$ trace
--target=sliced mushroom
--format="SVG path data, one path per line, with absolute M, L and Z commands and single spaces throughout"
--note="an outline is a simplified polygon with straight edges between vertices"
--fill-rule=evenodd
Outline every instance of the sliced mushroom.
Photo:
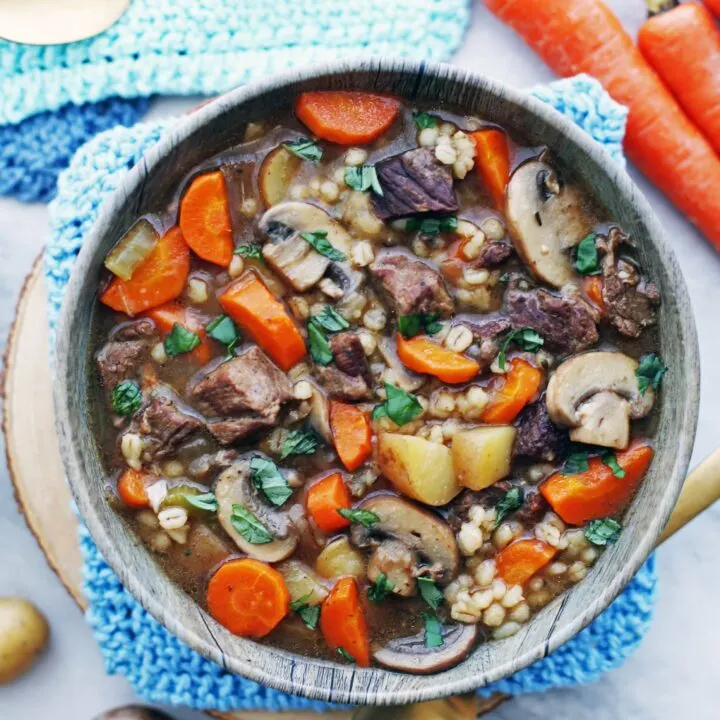
M 438 516 L 406 500 L 394 495 L 383 494 L 370 497 L 357 506 L 362 509 L 376 514 L 381 520 L 368 528 L 354 524 L 351 531 L 351 540 L 358 547 L 377 550 L 388 540 L 397 541 L 417 556 L 417 562 L 414 569 L 415 577 L 429 575 L 442 584 L 450 582 L 457 573 L 459 564 L 459 553 L 453 532 L 447 524 Z
M 329 403 L 327 398 L 324 393 L 313 385 L 311 400 L 310 398 L 311 409 L 309 417 L 309 423 L 320 435 L 328 444 L 332 444 L 332 436 L 329 419 Z
M 367 577 L 374 584 L 382 574 L 393 584 L 393 592 L 404 597 L 409 597 L 415 595 L 417 591 L 417 584 L 415 571 L 418 565 L 418 556 L 416 552 L 406 546 L 403 542 L 393 539 L 388 539 L 381 543 L 370 557 L 367 568 Z
M 428 674 L 442 671 L 451 667 L 465 659 L 476 643 L 479 633 L 477 625 L 451 624 L 442 626 L 443 644 L 437 647 L 429 648 L 425 646 L 425 632 L 423 631 L 414 636 L 392 640 L 381 647 L 373 648 L 373 657 L 380 664 L 395 670 L 417 674 Z
M 294 550 L 298 542 L 298 531 L 290 519 L 287 512 L 270 505 L 263 497 L 252 481 L 250 463 L 253 456 L 264 457 L 259 452 L 241 457 L 220 474 L 214 490 L 218 505 L 217 517 L 220 524 L 240 549 L 252 557 L 265 562 L 278 562 L 288 557 Z M 234 505 L 240 505 L 251 512 L 275 538 L 272 542 L 263 544 L 253 544 L 234 528 L 232 519 Z
M 593 229 L 596 219 L 589 208 L 587 198 L 578 186 L 561 183 L 554 169 L 544 161 L 530 160 L 515 170 L 508 184 L 506 198 L 506 215 L 511 237 L 518 253 L 537 278 L 559 288 L 574 278 L 569 249 L 576 245 Z
M 638 365 L 637 361 L 620 352 L 591 352 L 571 358 L 560 365 L 548 384 L 546 398 L 549 415 L 554 423 L 571 428 L 570 437 L 573 441 L 620 449 L 628 446 L 630 420 L 645 417 L 651 410 L 654 400 L 653 388 L 648 388 L 644 394 L 640 392 L 636 372 Z

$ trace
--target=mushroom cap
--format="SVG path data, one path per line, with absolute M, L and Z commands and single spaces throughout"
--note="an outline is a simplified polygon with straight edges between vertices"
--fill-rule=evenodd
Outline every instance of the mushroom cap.
M 507 186 L 506 199 L 506 215 L 511 238 L 518 253 L 537 278 L 559 288 L 574 278 L 574 272 L 568 250 L 577 244 L 593 230 L 596 220 L 588 205 L 588 199 L 578 186 L 560 183 L 554 168 L 540 160 L 531 160 L 519 166 L 512 175 Z
M 417 674 L 427 674 L 439 672 L 455 665 L 463 660 L 475 645 L 479 632 L 476 625 L 454 624 L 442 625 L 443 645 L 429 649 L 425 645 L 425 633 L 422 632 L 414 636 L 395 639 L 380 647 L 374 648 L 373 657 L 378 663 L 395 670 Z
M 627 446 L 629 439 L 629 421 L 648 415 L 655 399 L 651 387 L 643 395 L 640 391 L 636 372 L 638 365 L 636 360 L 620 352 L 597 351 L 576 356 L 562 363 L 551 377 L 547 390 L 546 399 L 549 416 L 556 424 L 572 428 L 571 440 L 621 449 Z
M 385 494 L 378 494 L 365 499 L 358 507 L 376 514 L 381 520 L 369 529 L 353 527 L 352 540 L 360 546 L 370 544 L 370 538 L 390 538 L 401 541 L 408 549 L 415 551 L 430 564 L 442 568 L 443 573 L 441 583 L 450 582 L 457 573 L 459 565 L 459 552 L 453 532 L 442 518 L 414 504 L 395 495 Z M 359 537 L 364 529 L 363 537 Z
M 265 562 L 278 562 L 288 557 L 294 550 L 297 545 L 299 537 L 298 531 L 286 512 L 271 505 L 263 499 L 252 481 L 250 463 L 253 456 L 264 457 L 260 452 L 242 456 L 223 471 L 217 480 L 214 490 L 218 505 L 217 516 L 219 523 L 241 550 L 252 557 Z M 272 542 L 264 544 L 254 544 L 245 539 L 234 527 L 232 523 L 233 505 L 241 505 L 254 514 L 272 534 L 276 538 Z

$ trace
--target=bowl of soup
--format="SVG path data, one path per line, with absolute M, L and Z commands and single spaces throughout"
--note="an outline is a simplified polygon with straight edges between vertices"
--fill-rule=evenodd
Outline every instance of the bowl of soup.
M 340 63 L 229 92 L 175 124 L 125 177 L 86 239 L 68 289 L 58 335 L 56 404 L 63 457 L 79 510 L 102 554 L 140 603 L 185 643 L 234 672 L 280 690 L 336 702 L 383 704 L 424 700 L 474 689 L 523 668 L 567 641 L 610 603 L 646 559 L 668 518 L 686 471 L 696 423 L 699 378 L 696 337 L 685 285 L 653 212 L 627 175 L 583 132 L 541 102 L 486 78 L 444 66 L 395 61 Z

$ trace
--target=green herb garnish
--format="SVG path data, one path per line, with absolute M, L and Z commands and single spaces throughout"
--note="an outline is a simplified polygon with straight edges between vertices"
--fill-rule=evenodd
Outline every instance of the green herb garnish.
M 524 500 L 524 493 L 522 488 L 518 487 L 513 487 L 505 493 L 505 494 L 498 502 L 495 507 L 496 511 L 496 528 L 506 517 L 522 507 Z
M 360 524 L 369 529 L 374 525 L 380 521 L 380 517 L 376 514 L 372 512 L 360 509 L 347 508 L 343 508 L 336 510 L 340 515 L 352 523 Z
M 284 148 L 302 159 L 307 160 L 316 164 L 320 161 L 323 155 L 323 149 L 313 141 L 306 138 L 301 138 L 281 144 Z
M 432 313 L 428 314 L 423 313 L 419 314 L 411 314 L 398 317 L 398 328 L 402 335 L 407 339 L 414 337 L 424 330 L 426 334 L 431 335 L 435 334 L 441 330 L 442 326 L 438 319 L 440 317 L 439 313 Z
M 424 111 L 421 112 L 413 111 L 413 119 L 416 125 L 419 130 L 436 127 L 438 125 L 438 121 L 436 117 Z
M 329 305 L 325 305 L 319 313 L 313 316 L 312 320 L 326 331 L 330 333 L 337 333 L 349 328 L 350 326 L 349 322 L 333 308 Z
M 508 333 L 504 340 L 498 355 L 498 365 L 501 370 L 505 370 L 506 351 L 510 343 L 513 342 L 523 350 L 530 352 L 535 352 L 541 348 L 544 344 L 544 339 L 534 329 L 527 327 L 515 330 Z
M 240 335 L 236 326 L 232 319 L 228 316 L 224 315 L 220 315 L 213 320 L 206 326 L 206 330 L 209 336 L 222 344 L 226 346 L 227 352 L 231 358 L 234 354 L 234 350 L 240 339 Z
M 587 526 L 584 533 L 586 538 L 595 545 L 602 546 L 616 542 L 618 540 L 622 527 L 618 522 L 610 518 L 592 520 Z
M 457 229 L 458 221 L 457 216 L 445 216 L 443 217 L 411 217 L 406 220 L 405 227 L 405 231 L 419 231 L 422 235 L 433 236 L 442 233 L 452 233 Z
M 349 653 L 345 650 L 342 647 L 337 648 L 337 653 L 345 660 L 350 663 L 356 663 L 355 658 Z
M 422 577 L 418 577 L 417 582 L 422 599 L 435 611 L 444 601 L 444 595 L 437 587 L 435 581 L 430 578 Z
M 641 394 L 644 395 L 651 385 L 654 390 L 658 390 L 664 375 L 668 369 L 662 362 L 657 354 L 652 353 L 641 356 L 638 367 L 635 374 L 638 378 L 638 383 Z
M 115 413 L 122 416 L 130 415 L 139 409 L 142 403 L 142 393 L 138 384 L 134 381 L 129 379 L 121 382 L 113 388 L 111 395 L 111 404 Z
M 276 464 L 271 460 L 257 456 L 252 458 L 250 462 L 251 476 L 254 484 L 265 496 L 269 502 L 278 507 L 282 506 L 292 496 L 292 489 L 290 488 L 286 479 L 280 472 Z
M 251 259 L 263 260 L 262 248 L 260 245 L 252 244 L 246 244 L 235 247 L 234 254 L 242 256 Z
M 311 591 L 301 598 L 290 603 L 290 609 L 298 614 L 308 628 L 312 630 L 316 629 L 318 624 L 320 613 L 320 606 L 310 606 L 307 602 L 312 595 Z
M 422 412 L 422 406 L 415 396 L 389 383 L 385 383 L 386 397 L 386 401 L 381 405 L 373 409 L 372 416 L 372 420 L 377 420 L 382 417 L 388 416 L 396 425 L 401 426 L 410 421 Z
M 164 340 L 164 348 L 167 355 L 172 357 L 192 351 L 196 347 L 200 344 L 200 339 L 198 335 L 178 323 L 174 323 L 171 331 L 166 336 Z
M 316 363 L 326 366 L 332 362 L 333 358 L 333 354 L 328 341 L 323 332 L 321 327 L 312 318 L 308 323 L 308 333 L 309 347 L 311 356 Z
M 327 231 L 318 230 L 311 232 L 303 232 L 299 235 L 305 240 L 320 254 L 334 261 L 343 261 L 347 259 L 344 253 L 334 248 L 331 243 L 327 240 Z
M 576 251 L 574 266 L 577 272 L 582 275 L 599 275 L 601 272 L 596 244 L 596 235 L 592 233 L 583 238 L 577 246 Z
M 442 626 L 436 615 L 429 613 L 424 613 L 425 633 L 425 646 L 428 648 L 432 648 L 442 646 L 444 642 L 442 634 Z
M 383 572 L 379 575 L 367 592 L 368 598 L 373 602 L 377 604 L 382 603 L 386 597 L 391 594 L 395 586 L 393 582 L 389 580 Z
M 382 196 L 383 192 L 374 166 L 364 166 L 360 167 L 346 167 L 344 173 L 344 180 L 346 185 L 357 191 L 363 192 L 372 189 L 377 195 Z
M 196 495 L 188 494 L 182 495 L 185 503 L 197 509 L 209 512 L 216 512 L 218 509 L 218 503 L 216 497 L 212 492 Z
M 588 462 L 590 455 L 588 451 L 582 451 L 570 453 L 563 466 L 560 472 L 564 475 L 574 475 L 586 472 L 589 468 Z
M 303 455 L 311 455 L 316 452 L 319 442 L 319 438 L 316 432 L 312 429 L 296 428 L 288 433 L 283 443 L 279 459 L 283 460 L 290 456 Z
M 621 478 L 625 478 L 625 470 L 618 464 L 616 454 L 613 450 L 602 453 L 600 457 L 603 463 L 611 469 L 615 477 Z
M 237 504 L 233 504 L 232 508 L 231 523 L 234 529 L 247 540 L 250 544 L 267 544 L 273 541 L 274 537 L 261 521 L 250 511 L 242 505 Z

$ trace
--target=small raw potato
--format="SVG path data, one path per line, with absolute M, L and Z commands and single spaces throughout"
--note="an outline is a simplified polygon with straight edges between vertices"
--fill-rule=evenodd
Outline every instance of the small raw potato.
M 283 575 L 292 602 L 305 598 L 304 602 L 310 605 L 318 605 L 327 597 L 328 591 L 323 585 L 320 577 L 310 568 L 300 561 L 294 560 L 288 560 L 280 564 L 275 568 Z
M 281 145 L 270 152 L 264 159 L 260 168 L 259 177 L 259 188 L 262 200 L 266 207 L 270 207 L 279 203 L 284 200 L 289 188 L 290 183 L 298 171 L 302 161 L 299 157 L 291 153 Z
M 463 486 L 476 491 L 489 487 L 509 474 L 512 460 L 512 449 L 516 434 L 515 428 L 510 426 L 487 426 L 457 433 L 453 438 L 452 451 L 453 465 L 457 480 Z
M 32 665 L 47 643 L 49 635 L 49 629 L 46 619 L 29 601 L 19 597 L 2 597 L 0 601 L 0 685 L 8 684 L 23 675 Z
M 366 565 L 362 554 L 352 548 L 346 536 L 341 536 L 326 546 L 316 558 L 315 569 L 321 576 L 327 579 L 332 579 L 345 576 L 351 576 L 359 579 L 365 577 L 366 571 Z
M 171 716 L 158 710 L 148 707 L 136 705 L 128 705 L 104 712 L 100 715 L 95 717 L 94 720 L 174 720 Z
M 419 437 L 390 433 L 385 433 L 379 436 L 378 447 L 378 460 L 382 473 L 386 476 L 399 492 L 409 497 L 433 506 L 445 505 L 462 490 L 456 479 L 453 468 L 452 453 L 446 446 Z

